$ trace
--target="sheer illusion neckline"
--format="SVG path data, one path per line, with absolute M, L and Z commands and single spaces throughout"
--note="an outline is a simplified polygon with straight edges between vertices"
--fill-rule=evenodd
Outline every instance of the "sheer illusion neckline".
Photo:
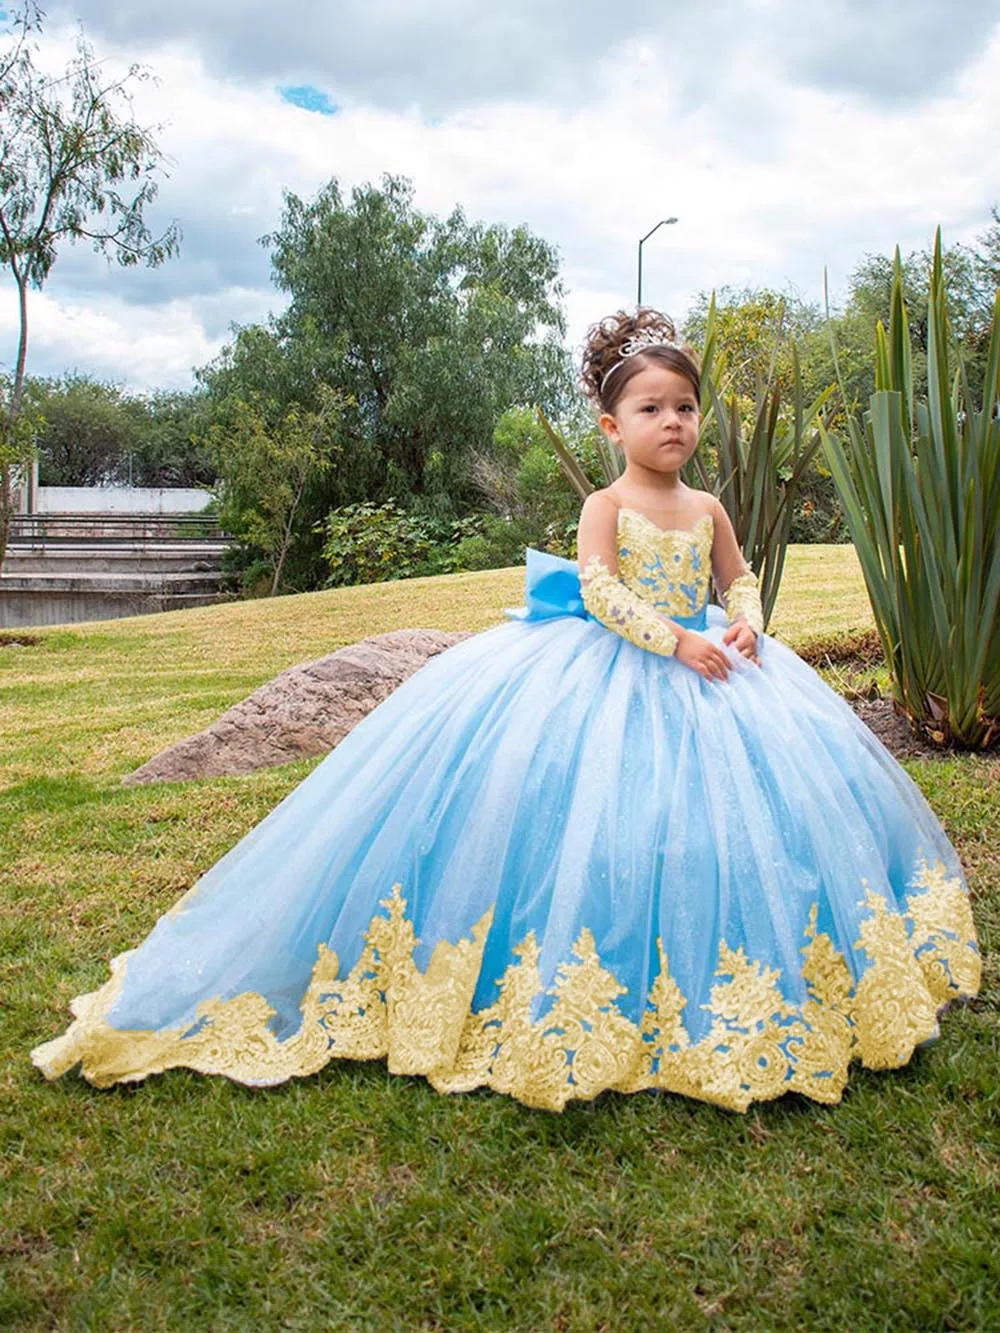
M 702 524 L 706 522 L 712 523 L 712 515 L 708 513 L 702 515 L 689 529 L 667 528 L 662 527 L 642 512 L 625 506 L 619 506 L 618 512 L 619 516 L 624 513 L 631 514 L 641 519 L 659 533 L 665 535 L 690 536 L 694 535 Z

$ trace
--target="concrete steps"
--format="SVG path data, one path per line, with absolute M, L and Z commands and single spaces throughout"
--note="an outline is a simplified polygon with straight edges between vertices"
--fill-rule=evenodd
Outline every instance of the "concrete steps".
M 97 542 L 85 543 L 74 541 L 63 543 L 19 543 L 9 545 L 3 568 L 3 576 L 48 575 L 67 570 L 85 570 L 88 575 L 109 573 L 117 576 L 139 571 L 149 574 L 189 571 L 206 573 L 219 570 L 226 543 L 221 541 L 209 542 L 196 541 L 172 543 Z
M 162 540 L 75 537 L 56 539 L 23 539 L 9 545 L 0 578 L 0 628 L 52 625 L 136 615 L 211 604 L 227 598 L 221 587 L 221 557 L 227 543 L 221 539 Z

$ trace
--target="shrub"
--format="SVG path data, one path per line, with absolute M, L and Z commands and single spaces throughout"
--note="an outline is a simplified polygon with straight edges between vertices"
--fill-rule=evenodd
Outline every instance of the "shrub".
M 453 569 L 458 570 L 478 570 L 508 567 L 524 561 L 525 548 L 537 540 L 536 532 L 532 524 L 524 520 L 508 520 L 498 515 L 482 514 L 477 516 L 474 522 L 477 529 L 457 542 L 453 555 Z
M 325 539 L 322 555 L 331 569 L 325 585 L 333 587 L 403 578 L 431 572 L 447 572 L 433 568 L 435 563 L 442 563 L 442 555 L 434 550 L 450 536 L 450 525 L 440 520 L 403 511 L 394 499 L 380 503 L 367 501 L 343 506 L 331 511 L 321 526 Z
M 961 359 L 949 335 L 940 231 L 936 241 L 927 303 L 927 401 L 916 400 L 902 266 L 897 251 L 888 334 L 877 324 L 876 390 L 862 419 L 848 416 L 846 440 L 824 432 L 825 451 L 841 497 L 862 568 L 891 678 L 895 703 L 917 732 L 936 743 L 983 749 L 1000 739 L 1000 295 L 996 297 L 981 399 L 971 395 Z

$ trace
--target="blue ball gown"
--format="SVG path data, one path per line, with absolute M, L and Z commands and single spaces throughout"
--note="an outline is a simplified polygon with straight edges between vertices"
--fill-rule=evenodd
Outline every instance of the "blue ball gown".
M 529 550 L 526 607 L 432 659 L 361 722 L 297 788 L 194 885 L 139 946 L 115 959 L 105 986 L 74 1001 L 72 1026 L 32 1054 L 47 1078 L 81 1063 L 83 1076 L 101 1087 L 181 1066 L 261 1087 L 312 1073 L 336 1058 L 386 1058 L 390 1072 L 422 1075 L 441 1093 L 491 1087 L 533 1107 L 555 1109 L 609 1090 L 667 1089 L 736 1110 L 793 1091 L 827 1104 L 839 1101 L 852 1059 L 876 1069 L 900 1066 L 935 1033 L 941 1007 L 978 989 L 980 960 L 960 861 L 916 786 L 850 709 L 787 646 L 762 637 L 760 669 L 735 655 L 727 683 L 708 683 L 676 659 L 647 652 L 608 629 L 584 610 L 575 563 Z M 621 580 L 657 608 L 721 645 L 725 615 L 708 604 L 712 521 L 709 515 L 688 532 L 664 530 L 640 514 L 622 509 L 617 530 Z

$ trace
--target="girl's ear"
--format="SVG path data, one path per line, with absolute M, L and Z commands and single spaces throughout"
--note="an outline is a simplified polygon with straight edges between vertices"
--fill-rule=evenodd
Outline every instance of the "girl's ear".
M 598 420 L 598 425 L 603 434 L 617 444 L 621 443 L 619 428 L 614 416 L 610 413 L 605 412 L 601 414 Z

